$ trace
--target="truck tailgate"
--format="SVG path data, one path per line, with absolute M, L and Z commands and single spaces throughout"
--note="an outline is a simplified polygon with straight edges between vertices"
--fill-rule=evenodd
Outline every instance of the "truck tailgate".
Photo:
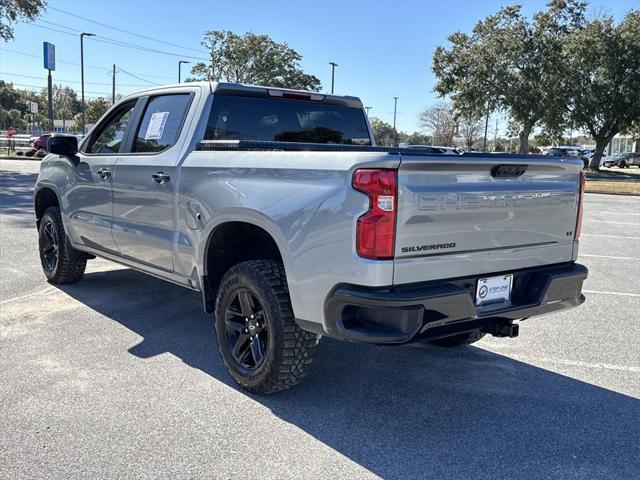
M 394 283 L 405 283 L 530 267 L 538 265 L 571 261 L 578 206 L 581 163 L 558 158 L 532 157 L 504 158 L 482 155 L 451 158 L 403 155 L 398 174 L 398 208 L 394 271 Z

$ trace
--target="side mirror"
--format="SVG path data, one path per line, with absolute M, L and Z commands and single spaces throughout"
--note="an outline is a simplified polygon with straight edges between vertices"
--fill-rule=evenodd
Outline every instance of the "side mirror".
M 55 135 L 49 138 L 47 144 L 47 151 L 50 153 L 62 156 L 73 157 L 78 153 L 78 139 L 74 136 Z

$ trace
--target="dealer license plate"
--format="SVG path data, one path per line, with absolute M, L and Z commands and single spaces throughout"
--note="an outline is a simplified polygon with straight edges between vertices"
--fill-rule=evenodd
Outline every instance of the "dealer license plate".
M 497 302 L 502 302 L 510 300 L 513 276 L 512 274 L 493 277 L 483 278 L 478 280 L 476 292 L 476 305 L 482 305 Z

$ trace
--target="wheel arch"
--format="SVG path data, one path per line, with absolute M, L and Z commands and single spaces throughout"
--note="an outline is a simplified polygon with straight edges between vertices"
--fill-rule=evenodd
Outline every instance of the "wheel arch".
M 39 222 L 47 208 L 54 206 L 61 207 L 60 199 L 57 193 L 53 188 L 46 186 L 41 186 L 36 192 L 34 196 L 34 211 L 36 219 L 36 223 L 39 227 Z
M 264 221 L 257 221 L 253 218 L 240 218 L 236 217 L 223 219 L 210 229 L 207 239 L 201 252 L 201 283 L 204 309 L 208 314 L 215 310 L 215 301 L 219 285 L 224 275 L 232 266 L 245 261 L 264 259 L 272 259 L 283 263 L 286 272 L 290 257 L 288 249 L 282 247 L 287 244 L 278 230 Z

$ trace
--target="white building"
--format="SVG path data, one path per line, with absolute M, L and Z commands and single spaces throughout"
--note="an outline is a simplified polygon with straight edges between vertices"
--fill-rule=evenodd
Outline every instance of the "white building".
M 618 134 L 614 137 L 605 150 L 608 155 L 614 155 L 619 153 L 632 152 L 636 152 L 640 153 L 640 141 L 634 139 L 629 135 Z

